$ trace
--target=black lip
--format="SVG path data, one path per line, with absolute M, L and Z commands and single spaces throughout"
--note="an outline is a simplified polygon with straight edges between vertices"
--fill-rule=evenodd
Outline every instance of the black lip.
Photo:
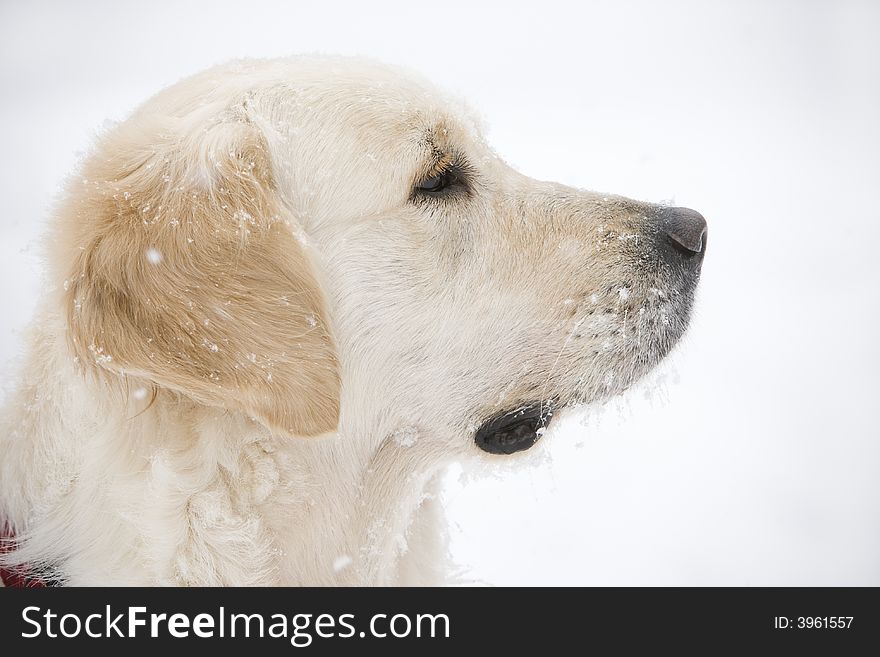
M 482 424 L 475 434 L 475 443 L 483 451 L 494 454 L 511 454 L 528 449 L 534 445 L 541 437 L 539 430 L 548 426 L 553 414 L 554 408 L 552 403 L 545 401 L 543 402 L 534 402 L 494 416 Z

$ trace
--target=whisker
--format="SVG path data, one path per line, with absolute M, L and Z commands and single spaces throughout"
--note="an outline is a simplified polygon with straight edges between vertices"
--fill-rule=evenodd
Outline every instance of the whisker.
M 588 315 L 584 315 L 581 319 L 576 322 L 568 334 L 566 339 L 558 352 L 555 360 L 549 371 L 540 395 L 540 413 L 543 417 L 544 407 L 544 401 L 546 393 L 550 380 L 556 369 L 562 354 L 563 353 L 572 337 L 586 319 Z

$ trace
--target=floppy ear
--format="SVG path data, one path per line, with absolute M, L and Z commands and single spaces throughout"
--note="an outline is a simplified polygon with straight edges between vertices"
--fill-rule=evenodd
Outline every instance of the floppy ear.
M 339 369 L 324 302 L 303 245 L 293 236 L 287 211 L 278 198 L 264 138 L 249 121 L 238 119 L 198 130 L 194 136 L 170 136 L 153 126 L 123 124 L 103 142 L 85 167 L 86 188 L 77 192 L 67 222 L 79 248 L 65 284 L 69 331 L 74 350 L 81 361 L 114 372 L 148 378 L 157 385 L 180 392 L 201 403 L 245 412 L 272 429 L 296 435 L 315 435 L 334 429 L 338 422 L 340 385 Z

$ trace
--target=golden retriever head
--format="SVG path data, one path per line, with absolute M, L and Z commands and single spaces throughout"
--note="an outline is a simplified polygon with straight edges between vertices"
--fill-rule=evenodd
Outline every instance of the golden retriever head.
M 120 377 L 137 377 L 205 404 L 248 414 L 273 430 L 297 436 L 332 431 L 382 437 L 410 427 L 451 453 L 520 451 L 534 443 L 555 407 L 591 401 L 620 391 L 658 362 L 685 331 L 705 246 L 705 223 L 698 214 L 536 181 L 516 173 L 490 150 L 471 114 L 424 83 L 375 64 L 320 57 L 226 65 L 184 81 L 160 93 L 103 138 L 74 187 L 75 201 L 63 215 L 56 247 L 62 251 L 70 336 L 78 357 L 88 367 Z

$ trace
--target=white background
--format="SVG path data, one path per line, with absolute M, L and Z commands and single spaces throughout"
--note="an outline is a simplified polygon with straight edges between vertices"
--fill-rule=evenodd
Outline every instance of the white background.
M 226 58 L 315 52 L 363 54 L 415 68 L 471 102 L 486 118 L 491 142 L 506 159 L 529 175 L 652 201 L 668 200 L 700 210 L 710 222 L 710 239 L 694 324 L 679 349 L 652 379 L 604 409 L 569 418 L 554 428 L 543 450 L 489 472 L 450 474 L 447 496 L 455 555 L 465 581 L 506 584 L 880 585 L 880 347 L 878 343 L 880 202 L 880 2 L 551 2 L 257 2 L 0 2 L 0 286 L 0 363 L 13 358 L 40 289 L 39 238 L 55 193 L 106 118 L 118 120 L 160 87 Z

